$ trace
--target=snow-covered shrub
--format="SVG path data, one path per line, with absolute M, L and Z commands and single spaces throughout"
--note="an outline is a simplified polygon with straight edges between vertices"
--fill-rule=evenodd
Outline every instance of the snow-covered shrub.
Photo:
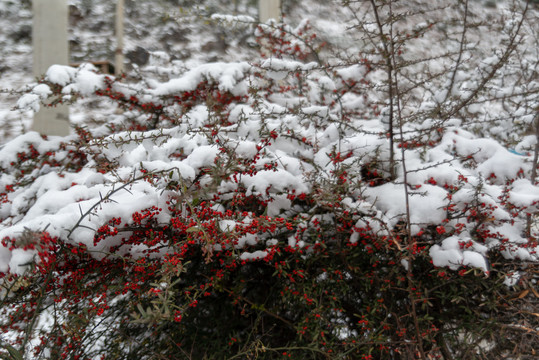
M 4 347 L 13 357 L 86 359 L 171 358 L 348 358 L 371 359 L 455 358 L 500 356 L 520 345 L 522 354 L 530 351 L 520 337 L 537 338 L 532 312 L 517 314 L 513 308 L 534 291 L 531 269 L 537 266 L 537 232 L 532 223 L 539 199 L 539 189 L 531 179 L 535 163 L 531 156 L 511 152 L 494 139 L 482 138 L 448 118 L 439 123 L 425 116 L 423 129 L 416 126 L 421 119 L 399 123 L 398 96 L 381 109 L 387 90 L 384 63 L 377 61 L 379 53 L 338 67 L 305 60 L 319 49 L 310 35 L 302 39 L 307 23 L 297 28 L 268 24 L 259 28 L 258 35 L 271 33 L 265 46 L 279 46 L 274 55 L 255 63 L 216 63 L 202 65 L 164 83 L 152 80 L 131 84 L 93 72 L 91 68 L 51 67 L 40 84 L 21 99 L 18 106 L 36 108 L 44 93 L 62 103 L 93 96 L 108 98 L 124 113 L 113 117 L 107 126 L 94 129 L 79 127 L 70 138 L 44 137 L 30 131 L 0 148 L 0 271 L 2 275 L 2 329 L 6 335 Z M 495 338 L 503 330 L 504 339 Z

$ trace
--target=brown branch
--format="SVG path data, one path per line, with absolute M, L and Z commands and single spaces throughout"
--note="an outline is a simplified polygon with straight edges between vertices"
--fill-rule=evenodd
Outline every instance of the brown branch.
M 395 171 L 394 148 L 394 121 L 393 117 L 394 109 L 393 96 L 394 98 L 393 89 L 393 83 L 394 61 L 392 61 L 389 46 L 388 48 L 387 38 L 383 30 L 383 26 L 380 19 L 377 7 L 374 0 L 371 0 L 371 2 L 376 21 L 379 31 L 379 35 L 383 45 L 383 55 L 386 60 L 386 70 L 388 78 L 389 116 L 389 130 L 388 128 L 389 136 L 390 176 L 393 181 L 396 176 Z M 391 50 L 393 50 L 393 39 L 391 33 L 389 37 L 390 40 Z
M 525 18 L 525 14 L 527 13 L 529 2 L 526 2 L 526 6 L 523 11 L 522 16 L 516 28 L 515 33 L 511 37 L 509 42 L 502 55 L 497 62 L 493 65 L 488 73 L 482 80 L 480 84 L 472 91 L 470 95 L 457 104 L 445 114 L 440 113 L 440 118 L 447 120 L 454 116 L 476 98 L 479 94 L 494 77 L 500 68 L 501 68 L 505 65 L 516 48 L 518 42 L 517 38 L 519 34 Z
M 460 43 L 458 55 L 452 75 L 448 89 L 447 93 L 443 102 L 447 101 L 455 84 L 457 71 L 462 59 L 462 55 L 463 55 L 466 38 L 468 13 L 468 0 L 464 1 L 464 10 L 463 29 L 461 38 Z
M 405 147 L 401 145 L 401 164 L 403 171 L 403 176 L 405 199 L 406 223 L 406 230 L 408 245 L 408 262 L 407 270 L 408 294 L 411 306 L 411 313 L 414 323 L 416 340 L 421 359 L 426 359 L 417 313 L 416 302 L 415 298 L 413 276 L 412 270 L 413 266 L 413 250 L 415 246 L 415 241 L 412 236 L 411 227 L 410 196 L 408 186 L 406 161 L 405 160 Z M 395 93 L 396 101 L 395 100 L 397 115 L 400 141 L 404 142 L 403 126 L 404 126 L 400 99 L 401 95 L 399 92 L 398 77 L 396 72 L 394 78 Z M 390 28 L 391 48 L 388 53 L 388 61 L 393 64 L 392 69 L 396 64 L 396 58 L 392 38 L 393 23 L 390 23 Z M 392 2 L 389 2 L 390 19 L 392 17 Z M 390 96 L 392 95 L 391 86 L 390 87 Z M 374 0 L 370 1 L 374 4 Z

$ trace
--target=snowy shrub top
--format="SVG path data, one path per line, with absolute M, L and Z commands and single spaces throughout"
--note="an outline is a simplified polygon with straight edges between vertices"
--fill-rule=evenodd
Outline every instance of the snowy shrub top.
M 505 257 L 536 261 L 537 255 L 526 239 L 526 213 L 536 212 L 539 188 L 530 182 L 530 156 L 514 154 L 494 140 L 478 138 L 455 125 L 436 131 L 429 145 L 422 145 L 411 138 L 397 144 L 405 156 L 406 180 L 401 160 L 395 164 L 395 179 L 390 179 L 389 145 L 382 122 L 355 114 L 343 123 L 342 114 L 366 102 L 360 91 L 350 91 L 349 82 L 369 77 L 368 67 L 356 65 L 341 68 L 333 74 L 320 72 L 295 60 L 267 59 L 258 66 L 245 63 L 219 63 L 202 65 L 169 82 L 127 85 L 97 74 L 87 66 L 77 69 L 56 65 L 50 68 L 43 82 L 20 99 L 19 106 L 36 109 L 40 99 L 50 94 L 53 86 L 57 97 L 99 95 L 111 97 L 125 109 L 125 117 L 151 110 L 168 126 L 160 130 L 122 131 L 94 138 L 81 128 L 78 137 L 44 139 L 36 133 L 28 133 L 5 145 L 0 151 L 2 201 L 0 238 L 18 239 L 24 234 L 45 231 L 67 243 L 84 245 L 98 258 L 105 257 L 129 235 L 129 229 L 107 237 L 105 241 L 95 242 L 99 229 L 117 219 L 128 229 L 137 221 L 133 214 L 159 208 L 153 220 L 157 224 L 168 224 L 178 209 L 168 205 L 173 201 L 183 216 L 196 218 L 195 208 L 203 203 L 219 213 L 222 233 L 231 233 L 257 215 L 252 211 L 226 212 L 227 205 L 240 193 L 263 203 L 265 217 L 295 219 L 298 233 L 285 241 L 291 246 L 305 246 L 316 241 L 302 235 L 315 218 L 329 227 L 341 214 L 349 214 L 356 225 L 350 228 L 349 242 L 354 243 L 365 233 L 395 239 L 397 226 L 405 220 L 407 205 L 410 211 L 411 234 L 432 245 L 429 251 L 434 265 L 451 267 L 470 266 L 489 271 L 488 253 L 499 250 Z M 241 259 L 263 258 L 275 244 L 267 232 L 241 235 L 235 242 Z M 22 273 L 38 250 L 0 248 L 0 271 Z M 151 250 L 140 245 L 123 245 L 119 252 L 136 256 Z M 154 243 L 153 257 L 167 254 L 167 239 Z M 273 87 L 295 86 L 304 80 L 301 91 L 274 91 Z M 315 199 L 313 207 L 298 203 L 298 196 Z M 197 229 L 214 219 L 195 219 Z M 215 251 L 223 247 L 214 243 Z

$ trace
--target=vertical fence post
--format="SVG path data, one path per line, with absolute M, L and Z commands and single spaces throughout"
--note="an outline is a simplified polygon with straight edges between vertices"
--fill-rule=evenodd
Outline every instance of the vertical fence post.
M 279 22 L 281 18 L 280 0 L 259 0 L 259 19 L 261 23 L 264 23 L 271 18 L 272 18 Z
M 32 34 L 33 58 L 33 75 L 40 78 L 52 64 L 68 65 L 68 42 L 67 38 L 68 18 L 68 8 L 66 0 L 32 0 L 33 19 Z M 69 119 L 69 108 L 65 105 L 58 105 L 54 107 L 48 107 L 42 106 L 39 112 L 35 114 L 32 129 L 45 135 L 58 135 L 63 136 L 69 134 L 70 130 Z
M 117 0 L 116 10 L 115 27 L 116 39 L 115 64 L 115 77 L 121 75 L 124 71 L 124 58 L 123 49 L 124 43 L 123 39 L 124 33 L 124 0 Z
M 274 19 L 278 22 L 281 22 L 281 17 L 280 0 L 258 0 L 259 6 L 259 19 L 260 23 L 266 23 L 270 19 Z M 268 43 L 267 39 L 262 39 L 261 44 L 261 54 L 265 57 L 271 57 L 272 53 Z

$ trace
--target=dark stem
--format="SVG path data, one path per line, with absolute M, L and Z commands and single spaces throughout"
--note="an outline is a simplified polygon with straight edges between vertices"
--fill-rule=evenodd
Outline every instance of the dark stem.
M 379 16 L 377 7 L 374 0 L 370 0 L 372 5 L 377 25 L 380 33 L 380 37 L 383 45 L 383 55 L 386 60 L 386 64 L 388 80 L 389 114 L 388 134 L 389 136 L 389 155 L 390 177 L 393 181 L 396 176 L 395 171 L 394 148 L 394 124 L 393 115 L 394 111 L 393 96 L 393 70 L 394 70 L 389 47 L 387 43 L 387 38 L 383 31 L 383 26 Z M 393 40 L 390 34 L 389 42 L 390 40 L 391 44 Z

